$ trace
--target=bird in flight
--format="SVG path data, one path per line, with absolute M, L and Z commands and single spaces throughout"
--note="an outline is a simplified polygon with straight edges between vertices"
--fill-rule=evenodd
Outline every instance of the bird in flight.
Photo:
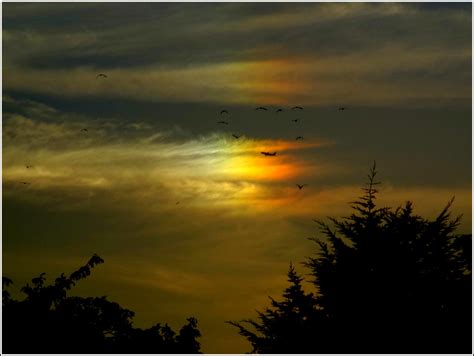
M 28 169 L 33 167 L 34 166 L 28 165 L 24 166 Z
M 179 200 L 177 203 L 176 201 L 176 205 L 180 204 Z
M 262 110 L 267 111 L 267 108 L 263 107 L 258 107 L 254 110 Z
M 240 135 L 232 134 L 232 136 L 236 139 L 238 139 L 242 136 Z
M 297 186 L 300 190 L 304 187 L 308 185 L 307 184 L 299 185 L 301 184 L 296 184 Z
M 228 125 L 229 123 L 225 121 L 219 121 L 216 123 L 220 124 L 223 124 Z
M 341 111 L 346 110 L 346 108 L 344 107 L 339 107 L 338 110 Z
M 298 106 L 294 106 L 293 108 L 292 106 L 292 110 L 298 110 L 296 109 L 300 110 L 303 110 L 303 107 Z
M 262 155 L 267 156 L 276 156 L 276 152 L 271 153 L 269 152 L 261 152 Z
M 230 113 L 226 110 L 221 110 L 220 114 L 225 114 L 223 113 L 228 114 Z
M 108 78 L 108 76 L 107 75 L 103 73 L 99 73 L 96 77 L 96 79 L 100 77 Z
M 31 184 L 28 182 L 20 182 L 21 184 L 26 185 Z
M 305 139 L 301 136 L 299 136 L 294 139 L 296 140 L 300 140 Z
M 283 109 L 280 108 L 276 110 L 276 113 L 283 112 Z
M 86 128 L 81 129 L 81 133 L 83 130 L 84 132 L 88 132 L 88 129 Z
M 297 123 L 299 119 L 292 119 L 294 120 L 290 120 L 296 123 L 296 121 Z

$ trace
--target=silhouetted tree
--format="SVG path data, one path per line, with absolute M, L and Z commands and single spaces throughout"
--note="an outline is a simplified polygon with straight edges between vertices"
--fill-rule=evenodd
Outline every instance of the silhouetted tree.
M 3 276 L 3 293 L 2 297 L 3 315 L 3 351 L 7 353 L 200 353 L 200 345 L 197 339 L 200 335 L 196 319 L 190 317 L 178 335 L 167 325 L 157 324 L 148 329 L 133 328 L 132 323 L 134 313 L 114 302 L 108 301 L 106 297 L 87 297 L 67 296 L 67 292 L 80 280 L 90 275 L 92 268 L 104 262 L 99 256 L 94 255 L 87 263 L 67 277 L 63 274 L 57 278 L 53 284 L 45 285 L 45 273 L 41 274 L 20 290 L 27 295 L 23 301 L 14 300 L 6 289 L 13 281 Z
M 436 219 L 431 221 L 414 214 L 410 201 L 398 209 L 378 208 L 375 203 L 377 190 L 375 163 L 362 197 L 352 204 L 353 214 L 340 220 L 330 217 L 333 227 L 323 222 L 318 222 L 325 238 L 313 240 L 320 246 L 317 255 L 308 259 L 305 264 L 310 270 L 319 293 L 311 298 L 314 307 L 301 317 L 294 312 L 288 317 L 280 318 L 281 304 L 272 302 L 272 308 L 260 313 L 258 322 L 246 320 L 254 328 L 255 333 L 237 323 L 233 323 L 253 346 L 253 352 L 280 353 L 286 352 L 331 353 L 470 353 L 472 340 L 471 308 L 472 284 L 471 270 L 472 258 L 472 236 L 455 234 L 460 218 L 451 219 L 449 210 L 453 201 L 449 202 Z M 315 320 L 305 330 L 294 326 L 307 320 Z M 312 303 L 305 301 L 293 306 L 293 310 L 304 308 Z M 275 318 L 280 320 L 279 330 L 287 330 L 283 332 L 274 332 Z M 297 318 L 297 324 L 291 318 Z
M 199 352 L 200 346 L 199 342 L 197 340 L 201 335 L 197 327 L 197 319 L 192 317 L 187 319 L 188 323 L 181 328 L 179 334 L 176 338 L 177 344 L 178 345 L 177 352 L 182 353 L 194 353 Z
M 248 319 L 240 323 L 234 322 L 227 322 L 239 328 L 239 332 L 251 342 L 253 347 L 253 352 L 262 353 L 306 353 L 308 345 L 306 344 L 313 334 L 318 325 L 318 320 L 321 320 L 323 316 L 321 311 L 317 307 L 315 299 L 312 293 L 306 294 L 302 287 L 303 278 L 297 274 L 291 263 L 288 273 L 288 281 L 290 285 L 283 293 L 283 301 L 280 302 L 270 297 L 271 303 L 271 307 L 266 309 L 262 312 L 258 312 L 260 322 L 258 322 Z M 250 324 L 256 331 L 248 330 L 242 323 Z

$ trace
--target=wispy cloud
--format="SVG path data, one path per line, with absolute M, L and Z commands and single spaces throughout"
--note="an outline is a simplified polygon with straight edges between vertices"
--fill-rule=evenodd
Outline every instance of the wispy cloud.
M 247 104 L 259 103 L 282 104 L 294 101 L 308 105 L 332 105 L 341 102 L 363 105 L 417 105 L 457 104 L 469 101 L 471 51 L 470 44 L 470 12 L 462 6 L 434 8 L 404 4 L 301 4 L 289 7 L 283 4 L 270 7 L 241 4 L 223 4 L 215 7 L 187 5 L 154 7 L 161 9 L 154 15 L 145 9 L 124 6 L 132 18 L 142 18 L 140 24 L 126 19 L 120 24 L 114 20 L 99 26 L 95 14 L 100 9 L 112 11 L 119 20 L 123 15 L 118 8 L 103 5 L 82 9 L 74 27 L 61 22 L 24 27 L 14 23 L 15 18 L 21 19 L 21 7 L 6 7 L 5 12 L 13 11 L 7 18 L 4 34 L 4 87 L 8 90 L 21 90 L 57 96 L 90 96 L 124 98 L 151 101 L 178 101 Z M 98 71 L 106 71 L 110 76 L 109 80 L 94 80 Z M 26 21 L 36 17 L 25 7 Z M 60 13 L 80 9 L 65 6 Z M 439 26 L 441 10 L 444 25 Z
M 468 78 L 461 75 L 445 76 L 452 66 L 460 68 L 470 61 L 470 49 L 452 53 L 437 49 L 395 48 L 391 46 L 375 50 L 369 55 L 360 53 L 326 57 L 294 57 L 260 61 L 213 64 L 180 69 L 141 68 L 105 70 L 101 68 L 79 68 L 64 70 L 38 70 L 12 67 L 4 79 L 6 88 L 63 96 L 91 96 L 125 98 L 152 101 L 177 101 L 245 104 L 249 105 L 262 103 L 275 104 L 288 104 L 294 102 L 311 105 L 336 105 L 342 101 L 347 104 L 370 105 L 378 106 L 400 104 L 412 105 L 419 101 L 423 103 L 439 104 L 439 101 L 469 100 Z M 105 80 L 95 80 L 96 73 L 106 71 L 109 77 Z M 412 76 L 423 75 L 423 80 L 413 82 Z
M 6 115 L 3 131 L 5 146 L 3 160 L 3 177 L 6 196 L 17 195 L 19 191 L 27 189 L 34 199 L 56 200 L 59 194 L 75 195 L 79 200 L 99 194 L 108 194 L 119 200 L 130 201 L 148 208 L 174 205 L 174 201 L 181 201 L 189 206 L 204 207 L 208 205 L 229 206 L 240 204 L 265 206 L 266 203 L 283 199 L 278 190 L 266 187 L 267 183 L 288 185 L 288 181 L 307 175 L 316 168 L 312 162 L 307 162 L 295 155 L 298 151 L 327 146 L 331 142 L 322 140 L 293 141 L 244 138 L 236 140 L 230 135 L 216 132 L 209 135 L 185 140 L 173 140 L 169 133 L 156 131 L 153 127 L 135 122 L 118 136 L 114 124 L 89 126 L 87 122 L 76 120 L 72 122 L 57 119 L 63 115 L 45 106 L 38 116 L 51 112 L 50 122 L 32 119 L 19 115 Z M 264 157 L 259 153 L 265 150 L 279 152 L 276 157 Z M 331 168 L 321 164 L 318 168 L 323 172 Z M 26 188 L 23 181 L 30 183 Z M 88 132 L 81 130 L 88 126 Z

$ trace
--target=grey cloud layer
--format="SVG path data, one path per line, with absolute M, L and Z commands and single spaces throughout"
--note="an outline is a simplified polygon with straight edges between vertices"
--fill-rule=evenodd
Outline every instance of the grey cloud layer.
M 111 92 L 90 89 L 89 95 L 130 97 L 165 101 L 244 102 L 247 82 L 251 93 L 258 98 L 260 87 L 268 80 L 267 86 L 260 93 L 262 98 L 270 96 L 281 98 L 285 95 L 308 104 L 332 103 L 345 92 L 333 88 L 345 86 L 358 93 L 353 100 L 363 104 L 413 102 L 425 98 L 432 104 L 449 96 L 467 100 L 470 83 L 471 46 L 470 29 L 470 7 L 465 4 L 438 6 L 407 4 L 156 4 L 120 4 L 5 5 L 3 37 L 5 87 L 9 89 L 33 90 L 51 95 L 84 95 L 84 85 L 78 77 L 93 76 L 96 70 L 110 70 L 123 79 Z M 249 63 L 283 59 L 290 63 L 287 67 L 270 69 L 269 77 L 261 75 L 262 67 L 244 67 Z M 287 93 L 275 90 L 296 83 L 301 85 Z M 387 60 L 392 61 L 392 66 L 383 65 Z M 372 101 L 367 97 L 376 95 Z
M 387 42 L 399 46 L 401 42 L 408 48 L 444 47 L 452 50 L 470 48 L 470 9 L 463 5 L 457 7 L 447 6 L 432 10 L 427 6 L 392 4 L 275 4 L 156 4 L 137 5 L 125 4 L 54 5 L 55 13 L 50 14 L 51 5 L 37 6 L 30 11 L 25 7 L 26 16 L 22 16 L 22 6 L 5 5 L 4 33 L 6 53 L 18 53 L 7 49 L 21 49 L 31 54 L 22 60 L 33 66 L 58 68 L 89 65 L 102 67 L 133 66 L 158 63 L 173 66 L 180 62 L 184 64 L 273 57 L 284 54 L 285 49 L 296 56 L 314 54 L 321 56 L 371 50 Z M 8 16 L 11 6 L 13 15 Z

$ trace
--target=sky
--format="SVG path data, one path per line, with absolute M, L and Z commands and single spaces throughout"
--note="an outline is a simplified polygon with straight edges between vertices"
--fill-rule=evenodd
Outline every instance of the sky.
M 248 353 L 252 347 L 226 321 L 255 317 L 255 310 L 268 306 L 268 295 L 277 298 L 286 286 L 286 272 L 291 260 L 302 275 L 309 272 L 299 263 L 318 250 L 308 238 L 321 236 L 313 220 L 350 215 L 350 202 L 356 199 L 375 160 L 381 183 L 378 203 L 396 207 L 411 199 L 416 213 L 432 219 L 454 195 L 453 215 L 464 214 L 459 232 L 471 233 L 471 4 L 370 3 L 2 3 L 3 88 L 2 103 L 2 242 L 3 274 L 14 280 L 16 288 L 43 271 L 52 279 L 62 272 L 73 272 L 95 252 L 106 261 L 75 289 L 79 296 L 103 295 L 136 312 L 135 325 L 143 328 L 162 321 L 178 329 L 190 315 L 198 318 L 203 352 Z M 261 152 L 277 152 L 276 156 L 262 156 Z M 301 191 L 295 184 L 307 184 Z M 260 105 L 269 110 L 255 110 Z

